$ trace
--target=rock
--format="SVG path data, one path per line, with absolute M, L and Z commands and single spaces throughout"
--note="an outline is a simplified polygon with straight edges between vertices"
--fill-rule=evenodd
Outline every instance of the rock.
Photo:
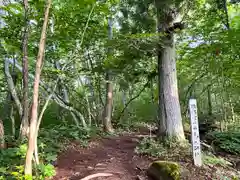
M 180 180 L 181 172 L 181 168 L 179 164 L 174 162 L 164 161 L 154 161 L 150 166 L 147 171 L 148 176 L 152 178 L 154 180 Z
M 190 175 L 190 171 L 189 170 L 185 168 L 181 168 L 181 179 L 185 179 Z
M 236 166 L 235 167 L 237 171 L 240 171 L 240 161 L 238 161 L 237 163 L 236 161 Z

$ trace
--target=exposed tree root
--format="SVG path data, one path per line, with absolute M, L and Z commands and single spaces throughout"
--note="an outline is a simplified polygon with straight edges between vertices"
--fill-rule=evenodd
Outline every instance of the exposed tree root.
M 114 174 L 106 173 L 95 173 L 97 174 L 93 174 L 88 176 L 81 179 L 79 180 L 88 180 L 98 177 L 106 177 L 111 176 Z

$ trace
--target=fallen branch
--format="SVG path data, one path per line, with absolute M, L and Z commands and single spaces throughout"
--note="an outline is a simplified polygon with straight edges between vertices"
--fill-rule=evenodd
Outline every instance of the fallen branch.
M 113 174 L 107 173 L 95 173 L 97 174 L 93 174 L 88 176 L 81 179 L 79 180 L 88 180 L 98 177 L 106 177 L 113 176 Z
M 214 154 L 214 150 L 212 146 L 207 144 L 204 142 L 200 142 L 201 146 L 209 151 L 213 152 Z

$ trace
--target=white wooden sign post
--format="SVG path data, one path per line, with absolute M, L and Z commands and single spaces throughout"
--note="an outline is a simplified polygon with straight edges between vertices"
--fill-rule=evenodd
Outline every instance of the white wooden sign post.
M 200 143 L 199 127 L 198 122 L 197 104 L 196 99 L 190 99 L 189 102 L 189 108 L 191 124 L 191 137 L 192 149 L 194 164 L 196 166 L 202 166 L 201 148 Z

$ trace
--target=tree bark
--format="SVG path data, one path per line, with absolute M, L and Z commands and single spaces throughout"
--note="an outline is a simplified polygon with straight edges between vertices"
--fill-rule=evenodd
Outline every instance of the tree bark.
M 112 117 L 113 101 L 113 90 L 112 79 L 112 75 L 110 70 L 107 70 L 106 75 L 106 98 L 105 107 L 103 123 L 104 129 L 107 133 L 108 132 L 112 133 L 114 131 L 112 125 L 111 121 Z M 112 38 L 112 20 L 113 19 L 109 18 L 108 27 L 108 35 L 110 41 Z M 109 55 L 110 53 L 110 48 L 109 50 Z
M 25 23 L 23 39 L 23 44 L 22 42 L 23 48 L 22 46 L 23 52 L 23 59 L 22 57 L 23 70 L 22 75 L 23 73 L 23 115 L 21 118 L 20 137 L 22 138 L 27 136 L 27 132 L 29 124 L 28 111 L 29 106 L 28 97 L 28 0 L 23 0 L 25 13 Z
M 104 131 L 109 132 L 110 132 L 110 133 L 114 131 L 112 125 L 111 121 L 112 117 L 113 100 L 113 88 L 111 80 L 111 76 L 109 72 L 107 72 L 106 77 L 107 84 L 106 85 L 106 101 L 104 115 L 103 125 L 104 127 Z
M 23 111 L 22 105 L 19 99 L 15 86 L 13 79 L 10 73 L 9 66 L 9 62 L 7 58 L 5 58 L 4 61 L 5 76 L 6 76 L 8 87 L 11 95 L 17 107 L 18 113 L 19 113 L 19 117 L 22 117 Z
M 158 60 L 159 88 L 159 123 L 158 121 L 159 129 L 159 135 L 160 137 L 181 142 L 185 140 L 182 121 L 180 105 L 179 100 L 177 80 L 176 59 L 175 54 L 175 50 L 174 37 L 173 32 L 169 32 L 163 37 L 161 37 L 160 41 L 157 48 L 158 55 L 157 56 Z M 167 7 L 161 7 L 164 5 L 160 2 L 157 2 L 156 4 L 158 15 L 157 13 L 158 31 L 159 33 L 163 33 L 167 31 L 173 22 L 172 12 L 168 5 L 169 4 L 163 4 Z
M 185 139 L 182 122 L 180 106 L 179 99 L 177 82 L 176 65 L 175 54 L 175 50 L 173 42 L 173 34 L 171 38 L 172 44 L 170 45 L 166 45 L 161 51 L 160 56 L 158 56 L 159 60 L 158 62 L 159 70 L 160 81 L 159 84 L 159 100 L 160 112 L 161 114 L 159 116 L 161 120 L 160 134 L 165 135 L 169 138 L 171 139 L 173 138 L 179 141 L 181 141 L 185 140 Z
M 15 137 L 16 135 L 15 128 L 16 130 L 15 123 L 14 110 L 13 104 L 11 104 L 10 116 L 11 122 L 12 128 L 11 126 L 12 130 L 12 137 Z
M 5 142 L 4 129 L 3 121 L 0 119 L 0 149 L 4 149 L 5 147 Z
M 211 94 L 210 85 L 207 90 L 208 96 L 208 115 L 211 116 L 212 116 L 212 101 Z
M 47 26 L 49 17 L 49 13 L 51 5 L 51 0 L 47 0 L 46 4 L 46 8 L 44 16 L 44 21 L 42 29 L 40 41 L 39 45 L 39 49 L 36 64 L 35 73 L 35 77 L 33 91 L 33 99 L 31 117 L 30 127 L 28 143 L 28 148 L 26 156 L 25 167 L 25 175 L 29 175 L 32 176 L 32 162 L 35 143 L 37 133 L 36 132 L 37 125 L 38 111 L 38 102 L 39 90 L 40 78 L 42 63 L 44 54 L 46 37 Z

